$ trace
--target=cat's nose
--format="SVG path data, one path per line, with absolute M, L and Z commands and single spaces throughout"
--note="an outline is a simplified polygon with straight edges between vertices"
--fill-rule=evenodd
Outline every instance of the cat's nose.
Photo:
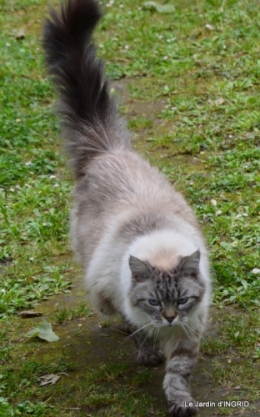
M 175 316 L 165 316 L 166 320 L 170 323 L 175 319 Z

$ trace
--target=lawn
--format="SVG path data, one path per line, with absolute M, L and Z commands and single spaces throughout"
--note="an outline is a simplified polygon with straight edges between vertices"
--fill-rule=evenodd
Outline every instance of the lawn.
M 106 72 L 112 80 L 112 93 L 118 96 L 121 113 L 127 118 L 135 149 L 163 172 L 193 207 L 203 228 L 211 255 L 214 290 L 210 330 L 203 340 L 198 369 L 193 385 L 200 400 L 248 400 L 249 407 L 218 407 L 211 411 L 215 415 L 239 414 L 254 416 L 259 408 L 260 352 L 260 321 L 259 317 L 260 293 L 260 186 L 260 108 L 259 104 L 260 56 L 260 6 L 258 0 L 160 0 L 165 10 L 141 0 L 102 1 L 105 15 L 95 35 L 99 55 L 106 59 Z M 117 321 L 110 322 L 93 313 L 80 283 L 81 270 L 73 259 L 68 236 L 71 178 L 59 137 L 59 122 L 55 115 L 55 91 L 46 74 L 41 44 L 41 27 L 50 2 L 42 0 L 0 0 L 1 51 L 2 61 L 0 72 L 0 148 L 0 248 L 0 416 L 96 416 L 119 417 L 165 416 L 164 403 L 160 394 L 163 369 L 147 370 L 135 365 L 131 343 L 123 343 Z M 42 318 L 21 319 L 19 312 L 36 308 L 49 321 L 61 339 L 49 344 L 36 339 L 29 339 L 23 336 L 40 322 Z M 61 379 L 55 385 L 40 386 L 40 376 L 60 373 Z M 201 408 L 200 416 L 209 416 L 208 409 Z

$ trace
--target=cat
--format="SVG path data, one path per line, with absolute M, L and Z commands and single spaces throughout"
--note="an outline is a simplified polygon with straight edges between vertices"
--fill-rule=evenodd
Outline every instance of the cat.
M 207 248 L 194 214 L 182 195 L 173 188 L 160 172 L 132 150 L 130 136 L 123 119 L 118 115 L 115 96 L 110 94 L 109 80 L 104 76 L 103 62 L 96 57 L 96 49 L 92 40 L 92 33 L 102 15 L 97 0 L 68 0 L 59 13 L 53 10 L 44 25 L 43 42 L 48 70 L 56 85 L 60 98 L 59 108 L 67 150 L 75 177 L 76 184 L 73 193 L 74 204 L 71 215 L 71 235 L 73 247 L 84 269 L 86 286 L 93 304 L 103 314 L 120 314 L 131 330 L 137 349 L 137 361 L 146 366 L 155 366 L 166 360 L 166 370 L 163 386 L 170 416 L 194 416 L 197 412 L 196 403 L 190 394 L 189 381 L 199 350 L 200 340 L 206 325 L 211 286 Z

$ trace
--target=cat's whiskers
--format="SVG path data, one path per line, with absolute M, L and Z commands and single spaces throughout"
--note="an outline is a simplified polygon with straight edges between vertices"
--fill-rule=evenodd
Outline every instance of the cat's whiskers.
M 189 317 L 188 321 L 187 322 L 192 326 L 193 324 L 196 328 L 200 327 L 200 322 L 199 324 L 198 319 L 195 318 L 195 320 L 193 317 Z
M 124 341 L 125 342 L 135 335 L 136 334 L 142 330 L 149 326 L 151 326 L 151 323 L 147 323 L 147 324 L 138 329 L 134 332 L 129 335 Z
M 187 336 L 187 337 L 191 337 L 192 333 L 192 330 L 187 324 L 186 322 L 182 327 L 185 332 Z
M 138 343 L 138 347 L 137 348 L 133 353 L 131 356 L 136 355 L 141 348 L 142 348 L 144 344 L 147 340 L 149 337 L 150 339 L 153 329 L 154 328 L 151 328 L 148 333 L 149 334 L 143 333 L 144 337 L 143 341 L 140 343 Z M 141 330 L 140 328 L 139 330 Z
M 188 332 L 185 333 L 189 336 L 192 334 L 195 334 L 196 336 L 200 336 L 200 334 L 197 330 L 197 329 L 194 328 L 191 323 L 185 322 L 187 323 L 183 323 L 183 329 Z
M 159 328 L 154 328 L 153 340 L 154 346 L 156 346 L 159 334 L 160 328 L 158 327 Z
M 138 350 L 142 348 L 142 347 L 145 343 L 147 340 L 148 339 L 151 337 L 153 330 L 153 328 L 151 328 L 146 336 L 143 341 L 138 347 Z

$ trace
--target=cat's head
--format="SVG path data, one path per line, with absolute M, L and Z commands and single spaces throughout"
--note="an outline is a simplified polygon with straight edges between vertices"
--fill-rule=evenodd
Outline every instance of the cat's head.
M 131 305 L 140 315 L 140 321 L 149 323 L 156 327 L 161 327 L 179 325 L 185 324 L 202 299 L 205 290 L 205 286 L 201 278 L 199 268 L 200 256 L 200 252 L 196 251 L 189 256 L 182 257 L 178 257 L 174 266 L 167 270 L 154 266 L 149 262 L 141 260 L 136 257 L 130 255 L 129 264 L 132 276 L 132 284 L 129 294 L 129 298 Z

